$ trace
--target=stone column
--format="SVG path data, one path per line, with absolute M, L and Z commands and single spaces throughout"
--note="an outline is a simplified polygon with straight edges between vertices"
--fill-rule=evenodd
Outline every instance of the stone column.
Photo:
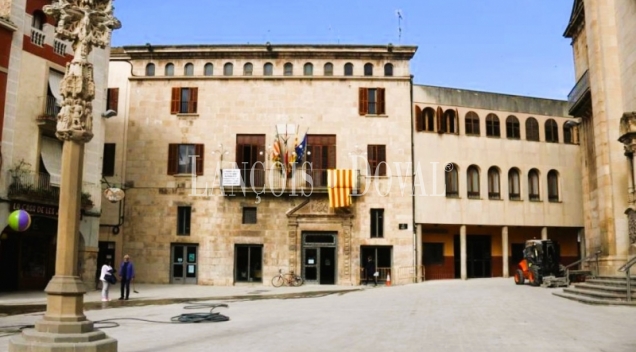
M 467 280 L 467 243 L 466 226 L 462 225 L 460 228 L 460 276 L 462 280 Z
M 617 234 L 616 239 L 616 246 L 618 254 L 629 253 L 629 246 L 636 243 L 636 199 L 634 199 L 634 189 L 636 186 L 636 164 L 633 159 L 633 156 L 636 151 L 636 112 L 624 113 L 620 121 L 619 131 L 620 135 L 619 141 L 624 144 L 625 154 L 629 160 L 628 186 L 629 192 L 629 201 L 625 213 L 628 218 L 627 229 L 626 233 Z
M 633 160 L 633 151 L 627 146 L 625 146 L 625 153 L 628 169 L 629 170 L 628 177 L 628 195 L 629 205 L 634 204 L 634 178 L 635 172 L 634 168 L 635 166 Z
M 502 227 L 502 255 L 503 269 L 502 273 L 504 278 L 508 278 L 509 276 L 509 253 L 508 232 L 508 228 L 509 227 L 506 226 Z
M 578 231 L 579 244 L 581 256 L 579 259 L 583 259 L 587 257 L 586 251 L 585 234 L 585 229 L 583 228 Z M 579 270 L 584 270 L 584 266 L 587 264 L 585 262 L 581 262 L 579 265 Z
M 543 240 L 547 240 L 548 238 L 548 234 L 547 227 L 543 227 L 541 231 L 541 239 Z
M 417 240 L 416 249 L 417 247 L 416 254 L 417 255 L 416 262 L 417 266 L 415 272 L 417 276 L 415 282 L 419 283 L 420 282 L 424 281 L 424 276 L 425 274 L 422 259 L 423 254 L 422 249 L 423 251 L 422 236 L 422 226 L 417 224 L 416 225 L 416 242 Z
M 85 287 L 79 276 L 77 263 L 80 240 L 80 222 L 82 179 L 84 167 L 84 145 L 92 139 L 92 102 L 95 96 L 95 85 L 93 79 L 93 66 L 88 60 L 88 56 L 94 46 L 103 48 L 110 44 L 110 31 L 122 25 L 112 15 L 112 0 L 63 0 L 44 7 L 44 11 L 58 20 L 56 31 L 58 38 L 72 42 L 75 53 L 73 60 L 67 64 L 65 76 L 60 85 L 61 94 L 63 98 L 61 110 L 57 117 L 57 137 L 63 142 L 56 259 L 55 275 L 46 287 L 47 299 L 47 309 L 43 318 L 35 323 L 35 329 L 26 329 L 10 341 L 9 351 L 99 351 L 103 352 L 117 351 L 117 341 L 109 337 L 104 332 L 93 329 L 93 322 L 89 321 L 83 313 Z

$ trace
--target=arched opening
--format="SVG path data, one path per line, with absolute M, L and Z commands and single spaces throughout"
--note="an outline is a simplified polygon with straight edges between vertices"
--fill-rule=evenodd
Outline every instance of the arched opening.
M 145 74 L 147 76 L 154 76 L 155 74 L 155 64 L 151 63 L 149 63 L 146 65 Z
M 499 119 L 497 115 L 491 113 L 486 116 L 486 135 L 489 137 L 500 137 L 500 123 Z
M 558 126 L 554 119 L 548 119 L 545 123 L 545 138 L 546 142 L 553 143 L 557 143 L 559 142 L 558 131 Z
M 497 167 L 493 166 L 488 171 L 488 193 L 489 199 L 493 199 L 496 200 L 501 199 L 500 188 L 500 172 Z
M 174 76 L 174 64 L 170 63 L 167 63 L 165 67 L 165 76 Z
M 351 63 L 346 63 L 344 66 L 344 75 L 347 76 L 352 76 L 353 74 L 353 64 Z
M 184 68 L 184 75 L 187 76 L 193 76 L 194 74 L 194 65 L 191 63 L 187 63 Z
M 204 67 L 204 75 L 207 76 L 212 76 L 213 74 L 213 64 L 211 63 L 206 63 Z
M 390 63 L 386 63 L 384 67 L 384 75 L 387 76 L 393 76 L 393 65 Z
M 324 65 L 324 75 L 327 76 L 333 76 L 333 64 L 329 62 Z
M 272 76 L 273 74 L 273 64 L 268 62 L 269 63 L 265 63 L 263 68 L 265 77 L 266 76 Z
M 373 64 L 370 63 L 366 63 L 364 66 L 364 76 L 373 76 Z
M 303 72 L 305 76 L 313 76 L 313 64 L 309 63 L 307 63 L 304 65 Z
M 509 199 L 512 200 L 519 200 L 521 199 L 520 194 L 520 173 L 518 169 L 516 168 L 511 168 L 509 171 L 508 175 L 509 187 Z
M 459 197 L 459 188 L 458 169 L 457 165 L 453 163 L 450 163 L 445 166 L 445 193 L 446 197 Z
M 284 76 L 292 76 L 293 74 L 293 64 L 288 62 L 289 63 L 284 64 Z
M 506 122 L 506 137 L 509 139 L 520 139 L 520 127 L 519 120 L 514 116 L 512 115 L 507 117 Z
M 39 10 L 35 10 L 32 16 L 32 28 L 42 31 L 43 27 L 46 22 L 46 16 L 43 11 Z
M 548 173 L 548 200 L 551 202 L 559 202 L 560 200 L 559 189 L 559 175 L 557 171 L 555 170 L 550 170 Z
M 251 76 L 253 73 L 253 64 L 248 62 L 249 63 L 244 64 L 243 73 L 244 76 Z
M 480 121 L 479 117 L 475 112 L 471 111 L 470 111 L 466 114 L 465 119 L 465 131 L 466 135 L 479 136 L 480 136 Z
M 480 199 L 480 189 L 479 170 L 477 166 L 471 165 L 467 171 L 467 195 L 469 199 Z

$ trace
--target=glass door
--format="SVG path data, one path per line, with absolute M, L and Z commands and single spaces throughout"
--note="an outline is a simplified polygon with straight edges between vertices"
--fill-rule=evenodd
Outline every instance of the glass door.
M 173 284 L 197 284 L 197 253 L 198 245 L 177 245 L 173 244 L 172 249 L 171 278 L 170 282 Z
M 258 282 L 262 283 L 262 255 L 263 249 L 262 245 L 237 245 L 235 247 L 235 282 Z

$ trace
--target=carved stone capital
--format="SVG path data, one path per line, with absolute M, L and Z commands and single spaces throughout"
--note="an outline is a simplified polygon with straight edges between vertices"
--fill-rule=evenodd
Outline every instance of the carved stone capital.
M 92 127 L 92 102 L 95 96 L 95 85 L 93 79 L 93 68 L 92 64 L 85 62 L 72 62 L 67 64 L 66 73 L 60 84 L 60 89 L 63 99 L 61 109 L 57 117 L 57 129 L 56 136 L 62 140 L 68 140 L 83 143 L 89 142 L 93 138 Z
M 625 112 L 620 121 L 619 131 L 620 135 L 619 141 L 626 145 L 630 145 L 636 147 L 636 112 Z M 631 149 L 632 153 L 635 149 Z
M 636 244 L 636 210 L 634 206 L 630 206 L 625 212 L 625 213 L 628 217 L 628 229 L 630 244 Z

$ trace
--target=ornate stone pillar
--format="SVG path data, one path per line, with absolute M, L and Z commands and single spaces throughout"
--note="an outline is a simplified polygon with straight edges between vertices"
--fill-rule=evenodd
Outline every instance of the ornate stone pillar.
M 509 227 L 506 226 L 502 227 L 502 256 L 503 268 L 502 275 L 505 279 L 509 277 L 509 253 L 508 228 Z
M 95 86 L 93 78 L 93 66 L 87 59 L 93 47 L 104 48 L 110 44 L 110 30 L 120 28 L 121 24 L 113 15 L 112 0 L 60 0 L 50 5 L 45 5 L 44 11 L 58 20 L 56 32 L 59 39 L 71 41 L 75 56 L 66 67 L 66 73 L 60 85 L 61 94 L 63 98 L 61 110 L 57 117 L 57 136 L 63 143 L 58 226 L 58 233 L 55 275 L 44 290 L 47 294 L 47 308 L 44 317 L 35 324 L 35 329 L 23 330 L 22 334 L 12 339 L 9 345 L 9 351 L 117 351 L 117 341 L 109 337 L 101 331 L 94 329 L 93 324 L 83 313 L 83 296 L 86 291 L 78 271 L 78 249 L 80 242 L 80 207 L 84 159 L 84 145 L 92 139 L 92 104 L 95 94 Z
M 620 121 L 620 136 L 619 141 L 625 145 L 625 154 L 629 159 L 629 166 L 630 174 L 628 187 L 629 191 L 629 203 L 625 212 L 628 217 L 628 243 L 632 245 L 636 245 L 636 208 L 634 196 L 634 192 L 635 182 L 634 177 L 636 174 L 636 163 L 633 162 L 633 156 L 636 151 L 636 112 L 627 112 L 629 113 L 624 113 Z M 624 247 L 621 238 L 624 237 L 617 234 L 617 249 Z M 626 247 L 624 251 L 629 251 Z
M 462 280 L 467 280 L 467 243 L 466 226 L 462 225 L 460 228 L 460 276 Z

